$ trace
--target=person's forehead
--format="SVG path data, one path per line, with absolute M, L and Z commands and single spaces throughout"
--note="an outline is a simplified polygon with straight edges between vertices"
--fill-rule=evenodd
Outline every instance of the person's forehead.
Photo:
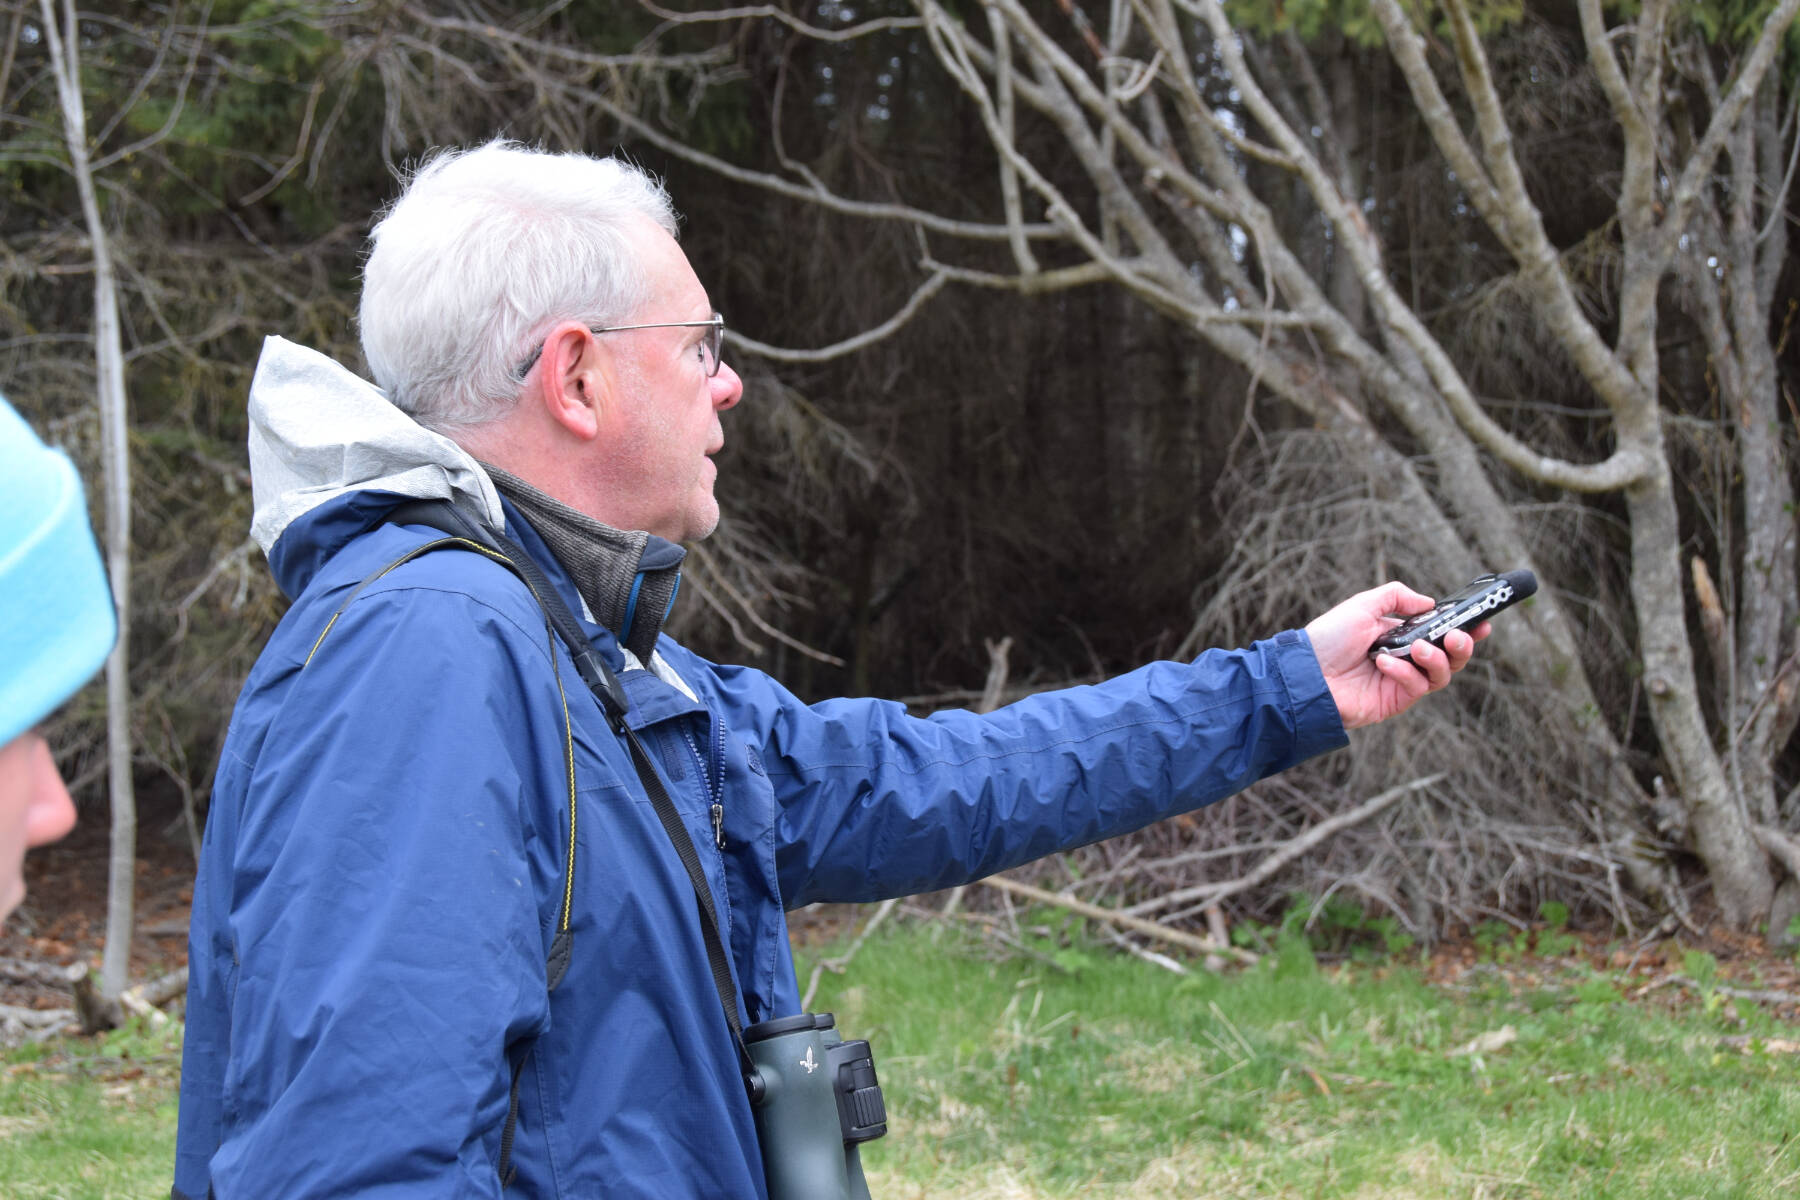
M 703 317 L 710 314 L 711 309 L 706 290 L 680 246 L 664 229 L 648 223 L 639 245 L 646 271 L 652 283 L 653 303 L 674 305 Z

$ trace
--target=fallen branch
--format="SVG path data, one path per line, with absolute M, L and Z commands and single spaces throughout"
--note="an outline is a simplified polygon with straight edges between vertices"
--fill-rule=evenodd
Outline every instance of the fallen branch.
M 1151 964 L 1179 975 L 1191 974 L 1187 967 L 1163 954 L 1140 947 L 1122 934 L 1108 926 L 1102 926 L 1101 931 L 1108 940 L 1131 955 Z M 1217 965 L 1209 965 L 1207 970 L 1218 970 L 1223 964 L 1214 956 L 1210 956 Z
M 13 1006 L 0 1005 L 0 1047 L 8 1047 L 24 1042 L 40 1042 L 55 1036 L 77 1018 L 71 1009 L 36 1010 Z
M 944 927 L 943 919 L 959 915 L 958 911 L 969 885 L 959 885 L 951 889 L 944 903 L 939 911 L 931 915 L 934 921 L 930 936 L 934 943 L 938 940 Z
M 1229 943 L 1228 929 L 1222 909 L 1215 903 L 1205 906 L 1204 913 L 1208 927 L 1209 933 L 1213 940 L 1221 945 Z
M 1225 898 L 1256 886 L 1271 877 L 1289 863 L 1339 831 L 1368 820 L 1410 793 L 1432 786 L 1444 778 L 1445 773 L 1439 772 L 1384 791 L 1353 810 L 1322 821 L 1266 857 L 1252 871 L 1238 879 L 1200 885 L 1174 891 L 1130 907 L 1124 911 L 1135 916 L 1194 902 L 1212 905 Z
M 40 1028 L 48 1026 L 59 1026 L 72 1020 L 74 1015 L 70 1009 L 33 1009 L 9 1005 L 0 1005 L 0 1026 L 14 1023 L 27 1028 Z
M 188 968 L 184 967 L 156 979 L 146 982 L 131 990 L 146 1003 L 159 1006 L 165 1004 L 179 996 L 185 995 L 188 981 Z
M 1109 924 L 1138 932 L 1157 939 L 1207 956 L 1226 955 L 1245 965 L 1256 963 L 1258 956 L 1240 948 L 1215 943 L 1211 938 L 1203 938 L 1138 917 L 1124 911 L 1104 908 L 1064 894 L 1055 893 L 997 875 L 978 881 L 982 885 Z
M 899 902 L 899 898 L 891 898 L 882 902 L 875 914 L 857 936 L 843 954 L 836 958 L 821 960 L 814 968 L 800 1006 L 802 1011 L 809 1010 L 818 985 L 825 971 L 829 970 L 836 974 L 841 974 L 876 928 L 889 916 Z
M 81 964 L 65 966 L 11 958 L 0 958 L 0 978 L 19 983 L 35 983 L 48 985 L 60 991 L 70 986 L 77 975 L 86 973 L 87 968 Z
M 125 1011 L 144 1020 L 153 1028 L 159 1028 L 168 1023 L 169 1019 L 160 1009 L 148 1003 L 130 989 L 119 996 L 119 1005 Z
M 139 1016 L 155 1028 L 166 1024 L 169 1019 L 158 1006 L 185 993 L 189 971 L 185 968 L 125 990 L 116 998 L 105 997 L 96 987 L 92 974 L 84 970 L 71 982 L 76 1014 L 85 1034 L 121 1027 L 127 1014 Z
M 1755 1003 L 1779 1006 L 1800 1006 L 1800 993 L 1761 989 L 1743 989 L 1717 985 L 1707 985 L 1682 975 L 1673 975 L 1660 982 L 1658 986 L 1679 986 L 1691 991 L 1702 993 L 1712 992 L 1730 999 L 1748 1000 Z
M 168 1023 L 170 1018 L 160 1010 L 159 1006 L 186 993 L 188 969 L 184 968 L 126 990 L 118 999 L 124 1010 L 145 1020 L 153 1027 L 160 1027 Z

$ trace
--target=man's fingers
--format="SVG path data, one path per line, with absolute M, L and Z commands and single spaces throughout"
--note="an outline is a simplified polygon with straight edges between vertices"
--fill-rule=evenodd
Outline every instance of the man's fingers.
M 1477 638 L 1474 634 L 1454 631 L 1446 636 L 1444 648 L 1448 657 L 1449 668 L 1451 672 L 1460 671 L 1469 661 L 1472 656 Z M 1485 622 L 1477 629 L 1484 632 L 1488 627 Z
M 1365 594 L 1372 612 L 1383 615 L 1398 613 L 1409 616 L 1428 611 L 1436 605 L 1434 600 L 1397 581 L 1391 581 Z
M 1362 674 L 1370 711 L 1356 710 L 1354 724 L 1366 724 L 1402 713 L 1429 693 L 1448 687 L 1455 673 L 1465 668 L 1473 656 L 1477 642 L 1489 635 L 1490 625 L 1483 621 L 1471 630 L 1447 632 L 1441 646 L 1422 640 L 1413 642 L 1406 657 L 1383 653 L 1375 655 L 1372 661 L 1379 683 Z M 1390 628 L 1395 622 L 1393 615 L 1428 611 L 1436 605 L 1431 599 L 1396 582 L 1360 594 L 1332 612 L 1342 617 L 1359 608 L 1375 628 Z M 1346 716 L 1347 727 L 1354 723 Z M 1320 621 L 1321 628 L 1331 623 Z
M 1412 658 L 1417 667 L 1423 671 L 1428 681 L 1428 690 L 1435 691 L 1447 686 L 1452 674 L 1451 660 L 1447 652 L 1427 641 L 1415 642 L 1412 648 Z
M 1421 670 L 1424 664 L 1414 665 L 1417 660 L 1416 650 L 1412 661 L 1389 654 L 1377 655 L 1373 661 L 1378 669 L 1400 688 L 1407 695 L 1407 705 L 1427 694 L 1431 686 L 1428 674 Z

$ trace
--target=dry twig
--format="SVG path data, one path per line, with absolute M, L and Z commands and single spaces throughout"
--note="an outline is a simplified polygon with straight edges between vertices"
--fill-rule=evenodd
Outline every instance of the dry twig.
M 824 972 L 828 970 L 841 975 L 870 935 L 884 922 L 899 902 L 899 898 L 891 898 L 882 902 L 875 914 L 842 955 L 835 958 L 822 960 L 815 966 L 801 1001 L 802 1011 L 810 1009 L 813 998 Z
M 1238 879 L 1200 885 L 1171 892 L 1131 907 L 1128 912 L 1135 915 L 1165 910 L 1195 901 L 1203 901 L 1210 906 L 1227 897 L 1249 889 L 1265 881 L 1286 865 L 1341 830 L 1368 820 L 1410 793 L 1431 787 L 1444 778 L 1444 773 L 1440 772 L 1384 791 L 1350 812 L 1322 821 L 1266 857 L 1255 869 Z
M 1064 894 L 1053 893 L 997 874 L 979 881 L 981 885 L 1042 904 L 1063 909 L 1088 918 L 1125 928 L 1204 955 L 1226 955 L 1246 965 L 1259 961 L 1257 956 L 1240 948 L 1218 945 L 1210 938 L 1203 938 L 1119 911 L 1103 908 Z

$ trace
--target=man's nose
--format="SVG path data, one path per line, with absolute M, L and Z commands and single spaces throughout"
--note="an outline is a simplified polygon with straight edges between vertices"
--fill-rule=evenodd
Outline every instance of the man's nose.
M 723 411 L 735 406 L 741 399 L 743 391 L 743 381 L 728 363 L 721 362 L 718 371 L 709 381 L 713 403 L 716 410 Z

